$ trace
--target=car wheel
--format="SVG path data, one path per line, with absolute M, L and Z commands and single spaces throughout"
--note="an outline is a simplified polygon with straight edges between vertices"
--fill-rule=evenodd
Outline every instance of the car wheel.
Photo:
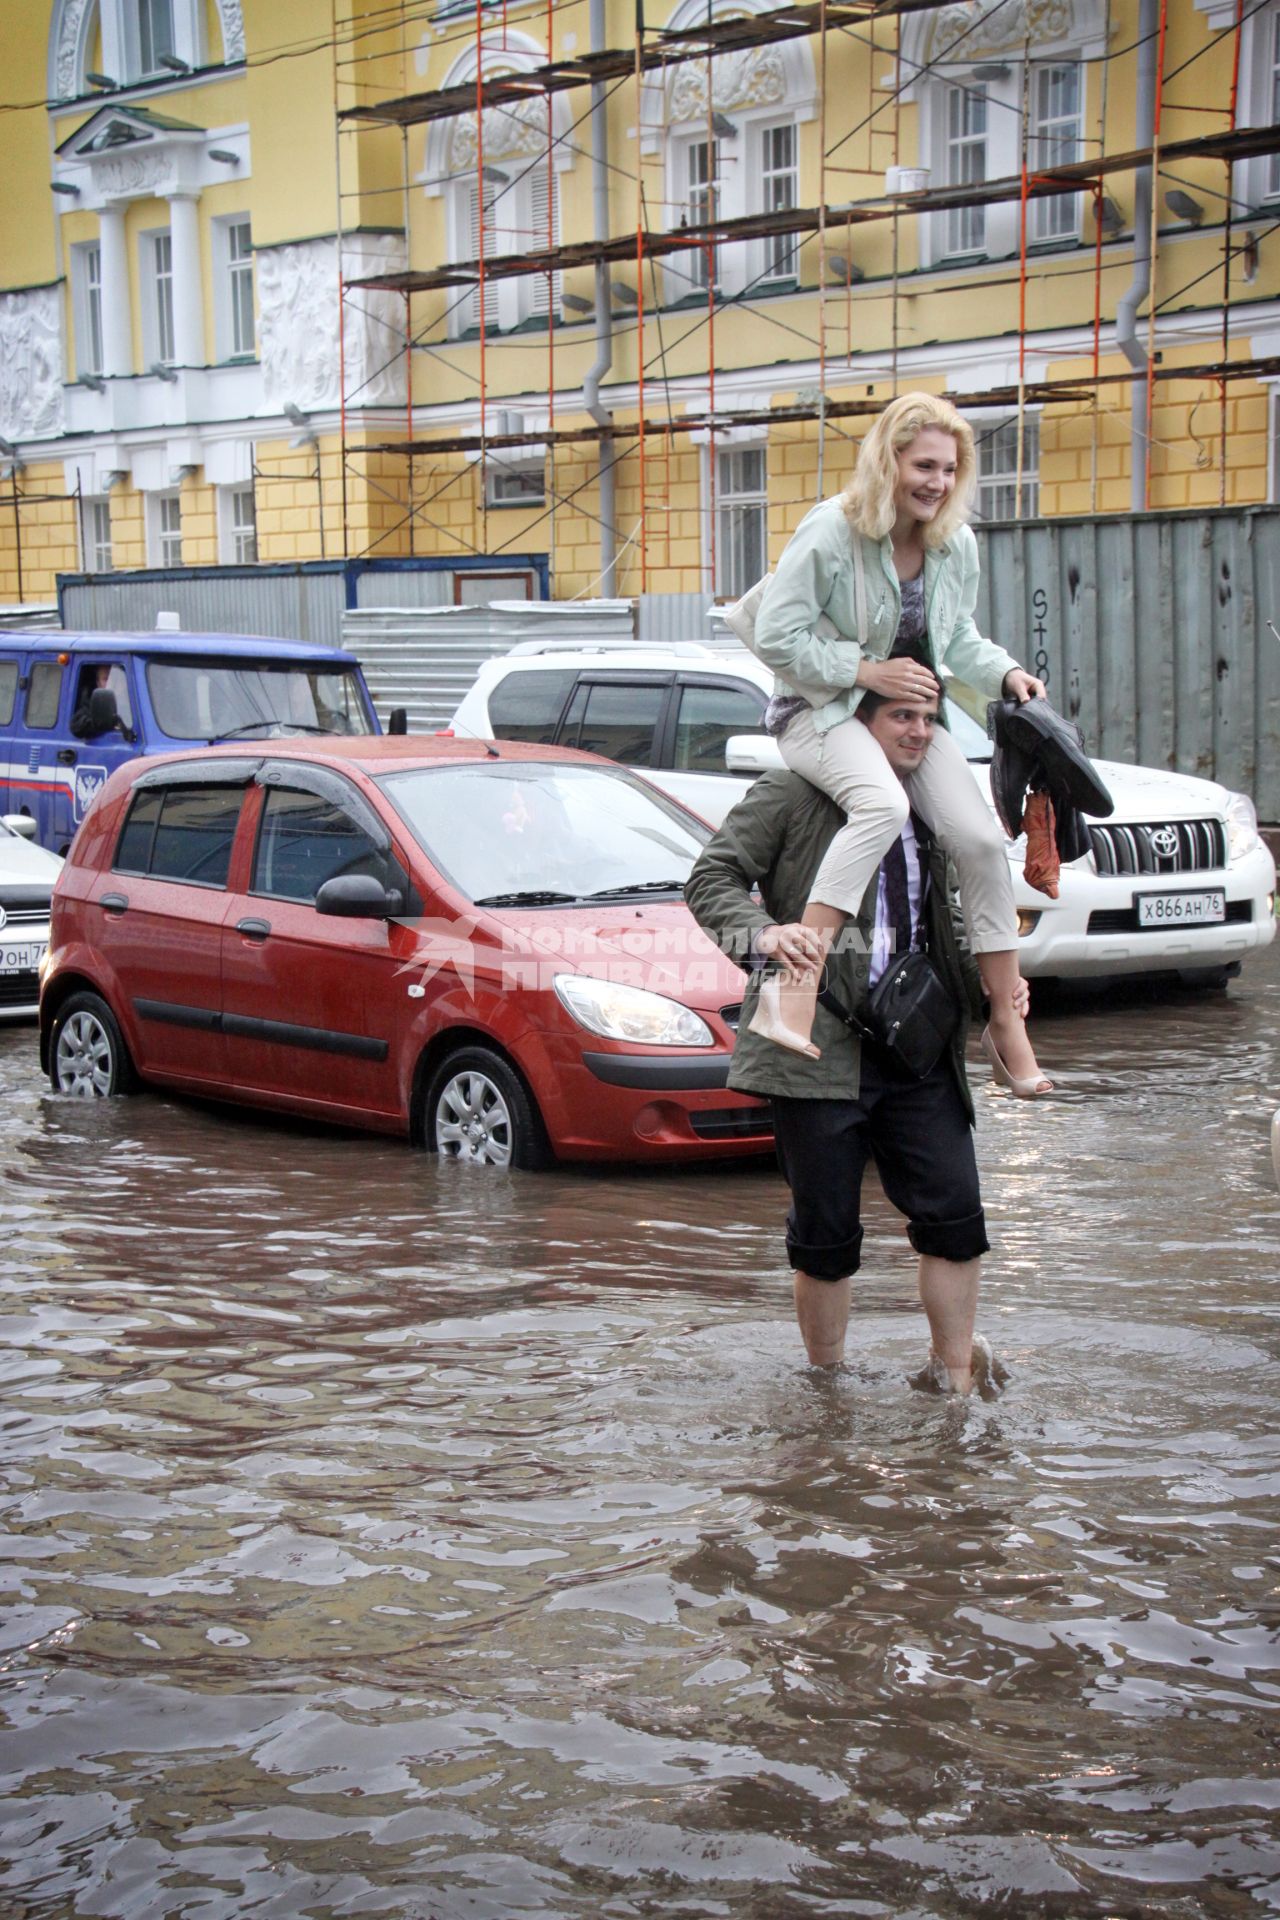
M 137 1084 L 136 1074 L 116 1018 L 105 1001 L 93 992 L 82 992 L 71 995 L 56 1016 L 51 1046 L 50 1079 L 55 1091 L 83 1098 L 101 1098 L 133 1092 Z
M 552 1157 L 540 1116 L 518 1075 L 496 1052 L 475 1046 L 450 1055 L 433 1076 L 427 1095 L 425 1137 L 427 1146 L 443 1156 L 480 1164 L 534 1171 L 549 1164 Z

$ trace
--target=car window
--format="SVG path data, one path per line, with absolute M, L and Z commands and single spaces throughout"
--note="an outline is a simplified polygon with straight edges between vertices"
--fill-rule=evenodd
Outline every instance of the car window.
M 247 660 L 240 662 L 154 660 L 147 664 L 146 675 L 156 722 L 162 732 L 173 739 L 211 739 L 300 727 L 306 730 L 349 734 L 369 730 L 356 678 L 348 670 L 282 665 Z
M 386 883 L 391 877 L 387 857 L 343 808 L 314 794 L 285 788 L 265 789 L 251 884 L 252 893 L 311 903 L 323 882 L 338 875 L 368 874 Z
M 761 731 L 765 703 L 762 695 L 740 688 L 693 684 L 680 688 L 673 763 L 676 769 L 722 774 L 727 771 L 725 756 L 726 742 L 734 735 Z
M 113 868 L 118 871 L 221 888 L 226 887 L 232 847 L 241 808 L 242 792 L 239 788 L 194 786 L 136 790 L 117 848 Z
M 17 662 L 3 659 L 0 663 L 0 725 L 5 725 L 11 722 L 14 711 L 18 678 Z
M 579 685 L 560 735 L 560 744 L 596 753 L 627 766 L 653 766 L 655 737 L 667 695 L 666 685 L 587 682 Z
M 494 737 L 552 745 L 565 700 L 574 681 L 575 669 L 555 671 L 518 671 L 507 674 L 492 690 L 488 699 L 489 720 Z
M 40 662 L 32 667 L 25 705 L 25 721 L 28 728 L 44 730 L 53 728 L 57 721 L 64 668 L 55 662 Z

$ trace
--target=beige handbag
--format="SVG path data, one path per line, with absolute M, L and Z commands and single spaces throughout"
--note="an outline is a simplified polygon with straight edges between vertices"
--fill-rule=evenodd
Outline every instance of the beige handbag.
M 723 610 L 725 622 L 747 650 L 760 658 L 755 640 L 756 623 L 765 592 L 774 576 L 771 571 L 752 586 L 739 600 Z M 855 610 L 860 633 L 865 637 L 868 632 L 866 587 L 861 540 L 851 539 L 853 561 Z M 827 705 L 834 696 L 830 687 L 806 687 L 779 675 L 783 685 L 807 700 L 811 707 L 818 708 Z M 849 639 L 826 614 L 822 612 L 813 626 L 813 633 L 819 639 L 845 641 Z

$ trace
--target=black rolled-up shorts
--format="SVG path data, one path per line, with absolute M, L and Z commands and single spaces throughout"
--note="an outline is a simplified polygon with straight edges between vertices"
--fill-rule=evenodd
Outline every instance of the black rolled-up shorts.
M 908 1219 L 908 1237 L 918 1253 L 963 1263 L 988 1251 L 971 1126 L 952 1070 L 945 1056 L 924 1080 L 912 1079 L 864 1045 L 861 1058 L 860 1091 L 857 1100 L 772 1099 L 778 1157 L 793 1197 L 785 1235 L 790 1266 L 815 1278 L 837 1281 L 858 1271 L 863 1233 L 860 1221 L 861 1184 L 868 1158 L 875 1160 L 888 1199 Z

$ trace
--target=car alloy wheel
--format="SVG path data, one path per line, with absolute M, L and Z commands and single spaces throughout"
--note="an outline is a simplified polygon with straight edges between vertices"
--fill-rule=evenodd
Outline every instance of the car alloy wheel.
M 134 1075 L 118 1024 L 107 1003 L 94 993 L 74 994 L 57 1016 L 50 1076 L 54 1090 L 79 1098 L 104 1098 L 132 1090 Z
M 541 1123 L 520 1079 L 500 1056 L 486 1048 L 469 1048 L 447 1060 L 434 1079 L 428 1100 L 429 1142 L 441 1156 L 489 1166 L 531 1169 L 545 1165 L 550 1157 Z

